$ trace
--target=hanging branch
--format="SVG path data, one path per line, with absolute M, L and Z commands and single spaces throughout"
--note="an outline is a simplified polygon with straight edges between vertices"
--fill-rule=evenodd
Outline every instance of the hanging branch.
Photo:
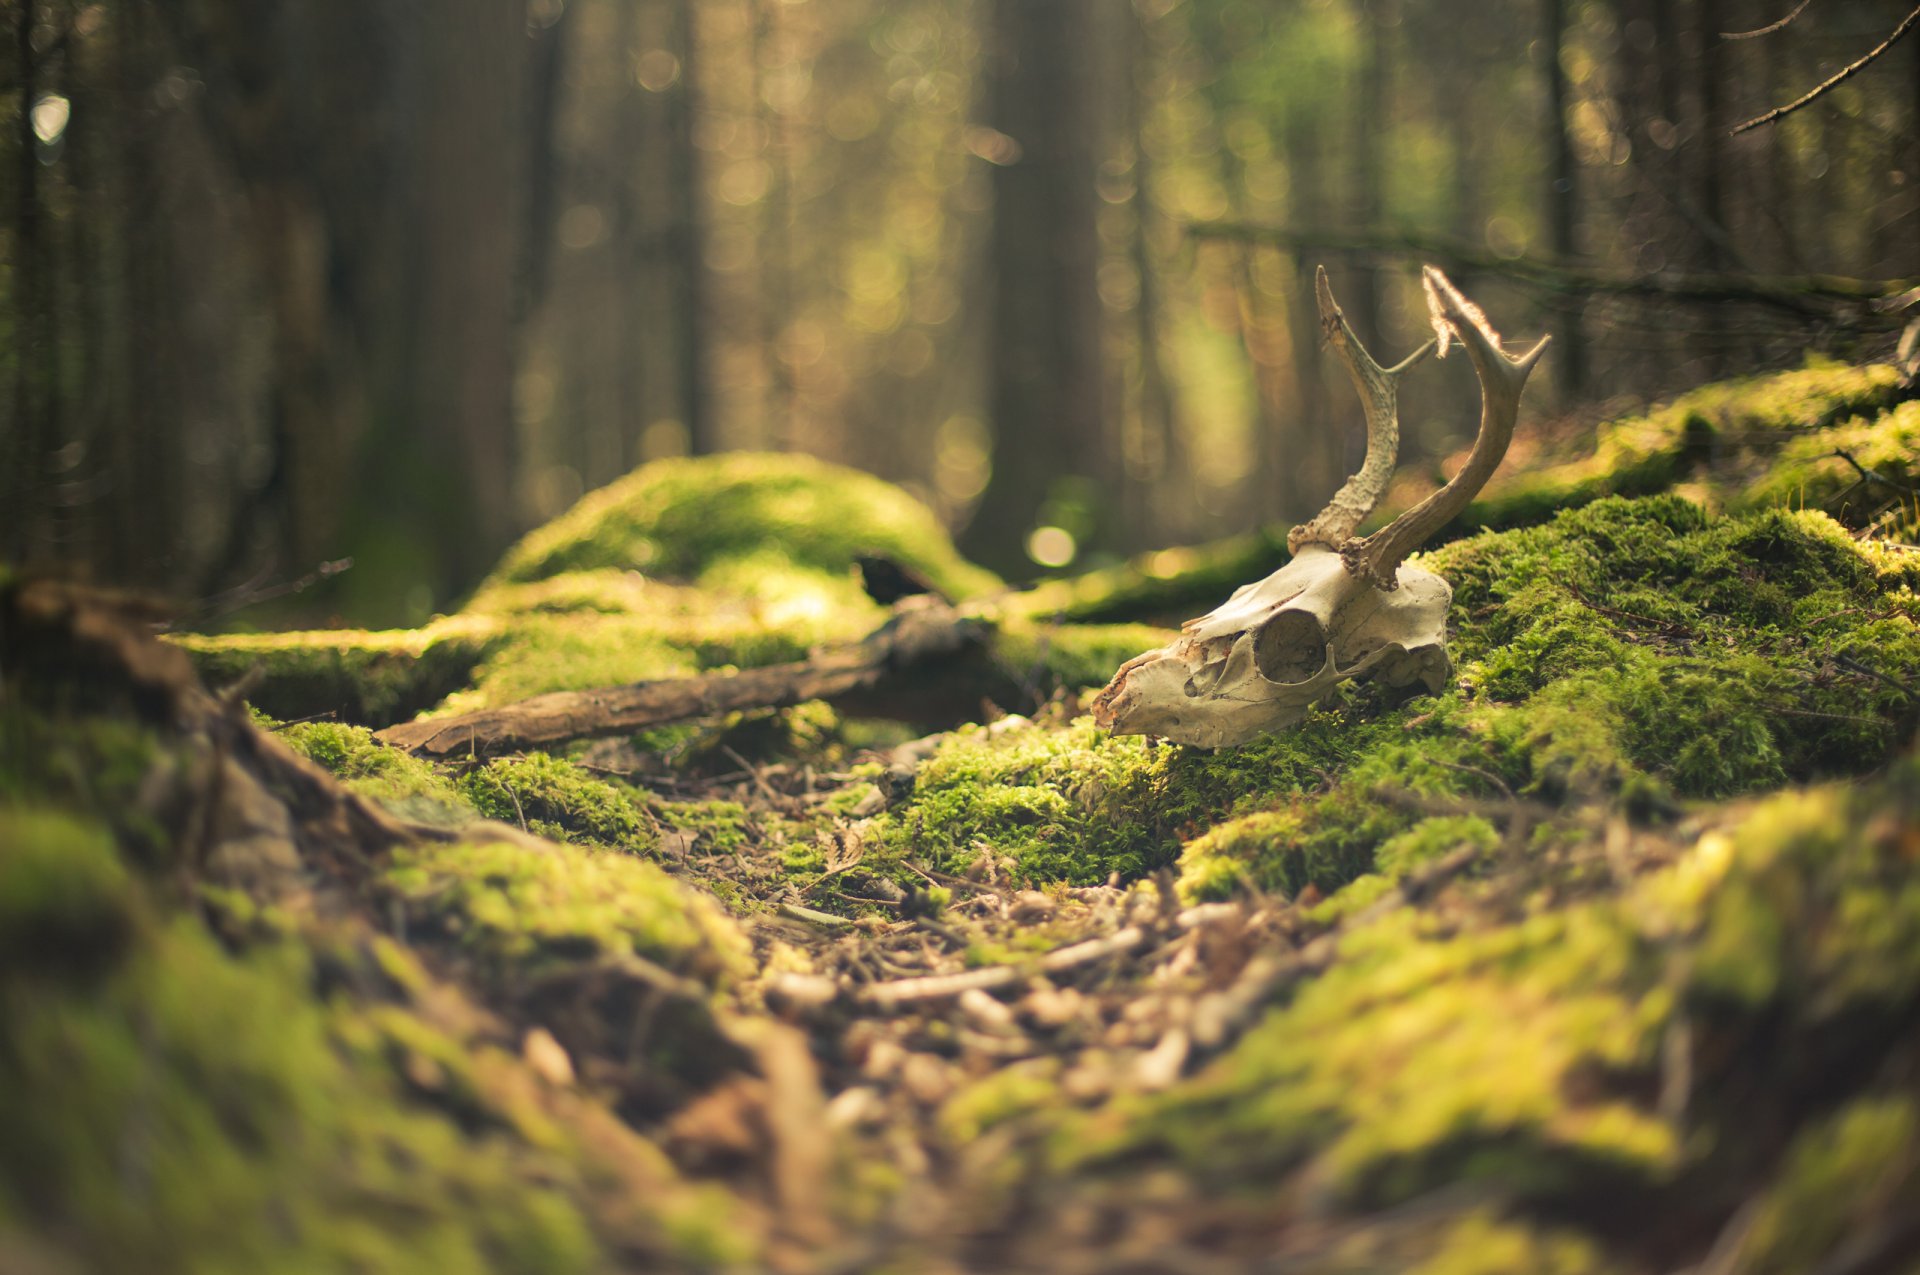
M 1784 17 L 1770 24 L 1756 29 L 1740 32 L 1721 32 L 1721 39 L 1729 41 L 1746 40 L 1765 36 L 1780 31 L 1797 19 L 1811 5 L 1811 0 L 1803 0 Z
M 1533 257 L 1506 258 L 1445 237 L 1406 232 L 1296 230 L 1234 222 L 1190 222 L 1186 232 L 1194 238 L 1266 243 L 1280 247 L 1442 261 L 1449 268 L 1495 275 L 1548 291 L 1585 295 L 1602 294 L 1708 304 L 1747 303 L 1786 311 L 1802 318 L 1828 319 L 1841 307 L 1861 307 L 1878 313 L 1896 308 L 1888 300 L 1913 287 L 1919 280 L 1874 281 L 1831 275 L 1758 275 L 1731 273 L 1677 273 L 1625 274 Z
M 1870 52 L 1800 98 L 1783 106 L 1777 107 L 1732 129 L 1730 135 L 1739 135 L 1752 129 L 1773 123 L 1819 99 L 1868 66 L 1889 50 L 1920 21 L 1920 6 L 1916 6 L 1884 41 Z

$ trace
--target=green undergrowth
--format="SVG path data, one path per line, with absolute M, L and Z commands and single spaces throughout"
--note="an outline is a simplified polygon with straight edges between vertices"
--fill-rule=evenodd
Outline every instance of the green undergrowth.
M 746 948 L 737 930 L 711 901 L 679 884 L 654 865 L 629 856 L 585 847 L 497 841 L 477 844 L 425 844 L 396 851 L 383 883 L 403 902 L 414 925 L 444 931 L 464 953 L 502 976 L 524 977 L 539 973 L 544 964 L 638 957 L 667 970 L 711 982 L 742 974 Z
M 658 829 L 643 796 L 626 785 L 593 778 L 578 767 L 540 752 L 523 758 L 496 761 L 471 769 L 459 782 L 460 791 L 480 814 L 554 840 L 580 842 L 644 854 L 657 847 Z
M 1421 822 L 1434 803 L 1519 794 L 1551 803 L 1598 798 L 1638 818 L 1660 814 L 1681 799 L 1723 797 L 1874 766 L 1909 731 L 1916 706 L 1904 686 L 1920 684 L 1919 555 L 1856 541 L 1823 514 L 1777 511 L 1718 519 L 1675 497 L 1603 500 L 1538 527 L 1481 535 L 1430 554 L 1427 564 L 1453 582 L 1455 682 L 1444 694 L 1385 709 L 1361 688 L 1333 698 L 1287 733 L 1219 754 L 1107 738 L 1084 722 L 961 732 L 922 770 L 912 799 L 883 822 L 882 840 L 898 854 L 919 853 L 951 871 L 991 850 L 1031 880 L 1093 880 L 1146 873 L 1179 857 L 1182 888 L 1192 898 L 1220 897 L 1244 885 L 1293 894 L 1311 885 L 1325 894 L 1382 865 L 1397 873 L 1438 852 L 1460 828 Z
M 213 635 L 181 634 L 172 638 L 188 652 L 202 678 L 212 687 L 246 686 L 249 703 L 283 721 L 330 713 L 348 721 L 382 726 L 410 718 L 466 684 L 499 641 L 498 627 L 483 616 L 443 617 L 420 630 L 378 632 L 342 631 Z
M 1513 910 L 1543 868 L 1508 861 L 1421 909 L 1404 905 L 1343 932 L 1336 960 L 1217 1061 L 1166 1095 L 1134 1099 L 1087 1117 L 1063 1115 L 1055 1093 L 1035 1086 L 996 1107 L 996 1120 L 1036 1119 L 1056 1132 L 1043 1143 L 1056 1171 L 1101 1176 L 1172 1163 L 1201 1195 L 1270 1195 L 1293 1174 L 1335 1209 L 1386 1209 L 1445 1187 L 1501 1203 L 1525 1232 L 1552 1233 L 1540 1219 L 1591 1220 L 1592 1270 L 1642 1269 L 1632 1252 L 1607 1253 L 1608 1243 L 1634 1242 L 1595 1201 L 1642 1198 L 1650 1232 L 1663 1214 L 1684 1224 L 1683 1198 L 1755 1201 L 1742 1270 L 1812 1270 L 1846 1238 L 1908 1215 L 1920 1200 L 1920 1125 L 1905 1068 L 1920 1056 L 1912 1012 L 1920 993 L 1920 867 L 1912 833 L 1920 810 L 1920 765 L 1907 758 L 1865 788 L 1826 787 L 1777 797 L 1695 839 L 1672 864 L 1603 891 Z
M 340 780 L 343 786 L 400 813 L 431 822 L 455 821 L 475 814 L 474 807 L 448 774 L 428 762 L 377 742 L 369 729 L 332 722 L 309 722 L 281 726 L 263 718 L 260 723 L 296 752 L 319 765 Z
M 654 1252 L 681 1266 L 747 1259 L 752 1241 L 721 1194 L 681 1183 L 662 1154 L 564 1091 L 543 1089 L 510 1052 L 473 1035 L 404 949 L 381 940 L 323 931 L 252 940 L 236 951 L 127 865 L 107 828 L 81 815 L 7 803 L 0 805 L 0 1089 L 31 1100 L 0 1103 L 0 1250 L 34 1270 L 583 1272 L 604 1269 L 609 1251 Z
M 1783 449 L 1812 446 L 1819 435 L 1850 422 L 1870 423 L 1896 404 L 1904 391 L 1900 370 L 1890 364 L 1847 365 L 1815 360 L 1803 369 L 1704 385 L 1648 413 L 1601 425 L 1590 454 L 1558 464 L 1538 466 L 1499 477 L 1455 521 L 1460 530 L 1528 525 L 1608 495 L 1652 495 L 1698 477 L 1716 505 L 1748 508 L 1768 496 L 1792 497 L 1774 488 L 1772 477 L 1793 467 L 1777 464 Z

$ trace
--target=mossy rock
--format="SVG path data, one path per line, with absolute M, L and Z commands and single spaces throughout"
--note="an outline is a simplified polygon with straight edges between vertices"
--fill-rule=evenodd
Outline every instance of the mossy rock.
M 879 479 L 802 456 L 733 454 L 650 464 L 596 492 L 513 548 L 460 613 L 411 631 L 177 636 L 203 675 L 216 684 L 237 684 L 261 670 L 249 700 L 264 712 L 288 720 L 328 713 L 353 724 L 385 727 L 429 709 L 463 713 L 540 694 L 796 660 L 821 643 L 854 641 L 881 624 L 886 612 L 864 594 L 854 564 L 862 554 L 880 554 L 910 568 L 956 599 L 999 590 L 999 580 L 961 558 L 933 513 L 902 490 Z M 1089 676 L 1116 648 L 1115 639 L 1069 635 L 1052 644 L 1035 635 L 1024 648 L 1051 678 Z
M 523 584 L 578 570 L 617 569 L 729 591 L 759 593 L 796 571 L 846 579 L 860 554 L 879 553 L 913 568 L 955 598 L 994 591 L 999 581 L 960 557 L 933 513 L 900 489 L 869 475 L 798 455 L 741 453 L 652 463 L 582 499 L 575 507 L 525 538 L 506 555 L 490 584 Z

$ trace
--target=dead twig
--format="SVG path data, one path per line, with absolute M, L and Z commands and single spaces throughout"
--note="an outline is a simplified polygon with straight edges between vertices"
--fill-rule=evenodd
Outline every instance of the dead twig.
M 1733 128 L 1729 135 L 1736 136 L 1756 128 L 1771 124 L 1801 109 L 1829 93 L 1881 57 L 1920 22 L 1920 6 L 1916 6 L 1881 44 L 1798 99 L 1753 118 Z
M 1811 5 L 1811 0 L 1803 0 L 1783 18 L 1759 28 L 1740 32 L 1721 32 L 1721 40 L 1738 41 L 1758 38 L 1780 31 L 1797 19 Z

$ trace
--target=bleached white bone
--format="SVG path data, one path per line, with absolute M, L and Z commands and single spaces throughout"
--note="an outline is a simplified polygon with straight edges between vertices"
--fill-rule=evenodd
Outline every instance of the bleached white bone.
M 1384 495 L 1397 445 L 1397 381 L 1427 353 L 1424 349 L 1393 369 L 1380 369 L 1350 331 L 1321 270 L 1317 282 L 1322 321 L 1333 349 L 1346 365 L 1368 413 L 1368 460 L 1321 514 L 1288 537 L 1295 554 L 1287 565 L 1263 580 L 1240 588 L 1218 609 L 1185 625 L 1177 641 L 1127 662 L 1094 703 L 1095 723 L 1118 734 L 1152 735 L 1195 746 L 1228 747 L 1292 727 L 1341 682 L 1362 677 L 1393 689 L 1440 691 L 1451 671 L 1444 635 L 1452 588 L 1435 573 L 1403 564 L 1406 555 L 1464 508 L 1502 460 L 1511 437 L 1521 390 L 1546 341 L 1519 358 L 1509 357 L 1483 314 L 1456 291 L 1437 269 L 1423 272 L 1442 355 L 1453 338 L 1464 345 L 1482 387 L 1482 425 L 1467 464 L 1443 489 L 1364 541 L 1349 537 Z

